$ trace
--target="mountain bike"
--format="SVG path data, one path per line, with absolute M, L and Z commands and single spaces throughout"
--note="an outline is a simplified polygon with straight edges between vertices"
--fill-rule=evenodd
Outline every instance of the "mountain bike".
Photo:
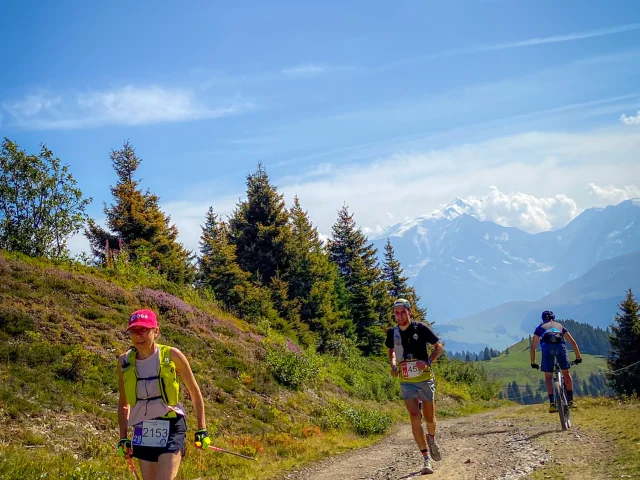
M 556 359 L 554 360 L 553 381 L 554 402 L 559 414 L 560 421 L 563 431 L 571 428 L 570 410 L 566 394 L 565 385 L 561 370 Z M 569 365 L 576 365 L 575 361 L 571 361 Z

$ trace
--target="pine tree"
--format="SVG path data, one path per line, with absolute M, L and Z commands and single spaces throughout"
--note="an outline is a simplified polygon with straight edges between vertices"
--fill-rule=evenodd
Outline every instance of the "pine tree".
M 120 150 L 112 150 L 110 158 L 119 181 L 111 190 L 115 203 L 109 206 L 105 204 L 104 209 L 109 232 L 90 220 L 85 233 L 90 243 L 91 249 L 99 264 L 105 265 L 108 261 L 108 249 L 125 247 L 131 259 L 143 261 L 156 269 L 171 281 L 182 283 L 191 283 L 195 273 L 192 254 L 177 241 L 178 233 L 176 226 L 170 224 L 170 218 L 159 209 L 159 197 L 139 188 L 139 182 L 135 178 L 135 174 L 141 162 L 128 140 Z
M 546 386 L 544 378 L 539 380 L 538 391 L 542 392 L 546 392 Z
M 257 170 L 247 176 L 247 199 L 238 204 L 229 222 L 229 242 L 235 246 L 238 263 L 243 270 L 251 273 L 253 280 L 268 285 L 273 277 L 279 272 L 283 272 L 288 268 L 286 256 L 287 244 L 290 237 L 289 218 L 283 197 L 271 183 L 268 175 L 262 164 L 258 164 Z
M 465 362 L 471 362 L 471 359 L 469 354 L 468 352 L 465 356 Z
M 386 283 L 390 297 L 394 300 L 398 298 L 404 298 L 410 301 L 412 308 L 412 319 L 421 322 L 426 322 L 426 309 L 420 308 L 419 302 L 420 298 L 416 293 L 414 288 L 409 286 L 407 282 L 408 278 L 403 276 L 403 270 L 400 263 L 395 257 L 395 252 L 388 237 L 385 247 L 385 251 L 382 269 L 383 275 L 383 279 Z
M 572 376 L 573 384 L 573 389 L 574 395 L 578 396 L 582 396 L 583 394 L 581 386 L 581 380 L 578 374 L 573 372 Z
M 610 338 L 611 348 L 607 363 L 610 371 L 614 372 L 621 369 L 626 368 L 623 372 L 609 374 L 609 386 L 619 395 L 631 395 L 635 393 L 640 393 L 640 359 L 640 319 L 638 314 L 640 307 L 630 288 L 626 297 L 619 305 L 621 313 L 616 313 L 615 322 L 611 327 L 611 334 Z
M 376 259 L 377 250 L 368 241 L 365 235 L 357 228 L 353 215 L 349 214 L 347 206 L 343 206 L 339 213 L 338 218 L 332 229 L 332 238 L 328 242 L 328 251 L 330 260 L 337 266 L 340 276 L 343 280 L 349 296 L 349 309 L 358 337 L 359 347 L 365 354 L 379 354 L 384 340 L 383 327 L 390 322 L 391 308 L 392 303 Z
M 291 239 L 288 252 L 289 266 L 284 276 L 289 285 L 289 299 L 297 299 L 300 303 L 300 318 L 311 330 L 319 335 L 320 345 L 324 344 L 332 333 L 348 334 L 353 329 L 347 325 L 349 321 L 340 306 L 337 289 L 338 272 L 336 266 L 332 264 L 324 251 L 322 242 L 316 229 L 312 224 L 306 211 L 302 209 L 297 195 L 290 211 Z
M 357 345 L 365 355 L 376 355 L 381 353 L 381 349 L 385 339 L 383 330 L 380 324 L 376 309 L 375 299 L 372 293 L 372 286 L 368 284 L 368 273 L 364 265 L 364 260 L 360 257 L 356 257 L 351 261 L 350 266 L 352 285 L 350 298 L 351 312 L 357 340 Z
M 237 263 L 234 247 L 229 244 L 227 236 L 227 225 L 219 219 L 218 215 L 214 212 L 213 207 L 209 207 L 202 230 L 200 242 L 201 247 L 200 251 L 201 255 L 198 261 L 199 267 L 197 282 L 199 286 L 211 288 L 216 298 L 228 309 L 236 308 L 240 302 L 238 295 L 238 286 L 244 286 L 249 280 L 250 274 L 242 270 Z
M 534 402 L 534 396 L 533 391 L 531 386 L 528 382 L 525 386 L 525 391 L 523 401 L 523 403 L 528 404 L 533 404 Z
M 488 346 L 487 348 L 486 346 L 483 352 L 482 360 L 487 361 L 489 361 L 491 358 L 489 350 Z
M 514 379 L 510 385 L 509 383 L 508 392 L 508 398 L 513 400 L 520 401 L 518 397 L 520 396 L 520 391 L 516 381 Z

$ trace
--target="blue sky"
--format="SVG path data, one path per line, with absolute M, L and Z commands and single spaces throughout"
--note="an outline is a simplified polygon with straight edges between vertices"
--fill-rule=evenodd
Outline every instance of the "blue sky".
M 4 72 L 0 77 L 0 133 L 33 152 L 42 141 L 69 165 L 85 194 L 95 198 L 89 212 L 99 220 L 115 179 L 107 154 L 128 138 L 144 161 L 140 170 L 144 185 L 160 196 L 164 208 L 178 225 L 183 242 L 196 249 L 199 227 L 209 204 L 225 215 L 244 192 L 245 175 L 261 161 L 288 200 L 296 193 L 322 232 L 329 233 L 338 208 L 346 201 L 366 231 L 374 235 L 399 219 L 427 213 L 458 196 L 481 201 L 485 217 L 533 231 L 561 226 L 585 208 L 637 195 L 640 179 L 640 69 L 640 6 L 637 1 L 458 0 L 441 2 L 423 1 L 393 2 L 234 2 L 232 7 L 216 2 L 191 2 L 184 6 L 147 2 L 12 2 L 4 5 L 0 44 Z

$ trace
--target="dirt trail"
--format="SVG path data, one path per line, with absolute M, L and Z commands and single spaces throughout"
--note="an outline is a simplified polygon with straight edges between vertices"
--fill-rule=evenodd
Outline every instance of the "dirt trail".
M 285 474 L 280 480 L 393 480 L 418 478 L 467 480 L 492 479 L 512 480 L 524 478 L 534 470 L 550 463 L 555 464 L 571 461 L 562 445 L 568 442 L 577 444 L 576 440 L 586 440 L 578 426 L 567 432 L 562 432 L 556 415 L 540 419 L 524 418 L 503 418 L 507 410 L 500 410 L 452 420 L 442 420 L 438 422 L 438 440 L 443 454 L 441 462 L 434 462 L 435 474 L 420 476 L 421 456 L 413 440 L 409 424 L 403 425 L 381 442 L 373 446 L 321 461 L 298 471 Z M 592 441 L 581 442 L 585 448 L 597 449 Z M 558 458 L 554 458 L 552 451 L 558 451 Z

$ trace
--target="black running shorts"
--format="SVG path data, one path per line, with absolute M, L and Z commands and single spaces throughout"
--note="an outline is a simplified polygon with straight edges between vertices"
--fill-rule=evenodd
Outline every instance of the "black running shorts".
M 186 435 L 187 427 L 186 422 L 183 416 L 169 419 L 169 434 L 167 440 L 166 446 L 162 447 L 152 447 L 136 445 L 132 445 L 133 451 L 133 457 L 150 462 L 157 462 L 160 455 L 180 451 L 184 458 L 186 450 Z M 157 420 L 166 420 L 160 418 Z

